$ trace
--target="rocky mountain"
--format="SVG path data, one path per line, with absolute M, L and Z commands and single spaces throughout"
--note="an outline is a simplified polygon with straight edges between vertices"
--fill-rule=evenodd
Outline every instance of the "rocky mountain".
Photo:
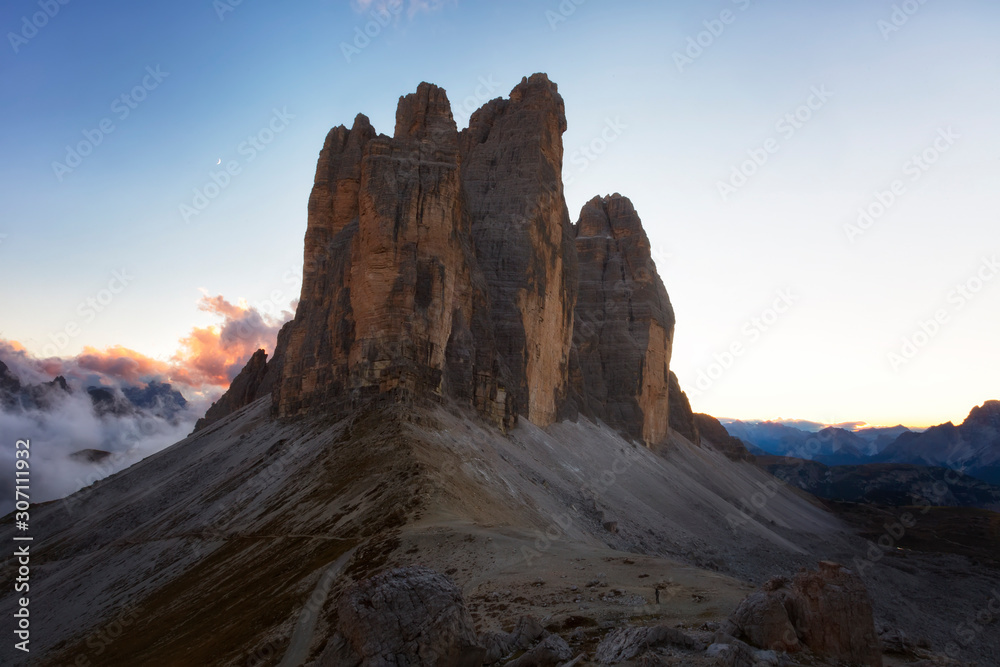
M 56 376 L 52 381 L 36 383 L 23 383 L 20 379 L 4 362 L 0 360 L 0 405 L 5 411 L 21 412 L 35 410 L 48 410 L 58 403 L 61 398 L 72 391 L 64 376 Z
M 31 612 L 33 661 L 43 665 L 425 665 L 793 665 L 882 664 L 881 627 L 920 638 L 928 649 L 944 650 L 982 592 L 1000 585 L 1000 574 L 979 563 L 962 563 L 962 576 L 942 577 L 955 569 L 954 554 L 916 554 L 875 567 L 863 559 L 871 546 L 817 500 L 751 464 L 746 449 L 711 417 L 694 414 L 670 367 L 675 314 L 650 256 L 649 242 L 632 202 L 618 194 L 593 198 L 571 224 L 561 183 L 565 108 L 556 85 L 538 73 L 473 114 L 468 129 L 458 132 L 445 90 L 426 83 L 399 101 L 393 137 L 378 134 L 365 116 L 330 131 L 321 150 L 308 209 L 302 292 L 295 318 L 282 328 L 272 356 L 258 351 L 189 437 L 59 501 L 31 507 Z M 767 610 L 792 630 L 788 646 L 760 646 L 761 635 L 739 610 L 756 601 L 754 589 L 765 581 Z M 14 608 L 15 561 L 9 555 L 0 574 L 0 603 Z M 993 655 L 996 640 L 988 629 L 969 650 L 977 657 Z M 21 659 L 9 641 L 0 644 L 0 663 Z M 0 540 L 12 541 L 14 527 L 0 523 Z M 816 574 L 794 575 L 832 558 Z
M 884 462 L 903 463 L 945 467 L 961 471 L 990 483 L 1000 485 L 1000 401 L 993 400 L 973 408 L 963 423 L 957 426 L 950 422 L 930 428 L 922 433 L 907 432 L 901 435 L 873 460 Z
M 891 463 L 950 468 L 992 484 L 1000 485 L 1000 401 L 988 401 L 981 406 L 975 407 L 964 422 L 957 426 L 950 422 L 919 432 L 900 426 L 884 428 L 866 428 L 855 431 L 829 427 L 813 432 L 775 422 L 756 422 L 728 421 L 725 426 L 728 433 L 742 440 L 757 454 L 813 460 L 829 466 L 856 465 L 867 463 Z
M 902 425 L 898 425 L 891 427 L 871 427 L 863 428 L 853 431 L 853 433 L 869 444 L 869 448 L 863 452 L 868 455 L 873 456 L 881 452 L 903 434 L 910 432 L 910 429 Z
M 871 441 L 857 434 L 842 428 L 828 427 L 812 432 L 774 422 L 753 422 L 732 421 L 724 425 L 729 434 L 745 442 L 760 453 L 778 456 L 787 456 L 820 461 L 829 465 L 839 465 L 862 462 L 868 458 L 867 452 L 872 451 Z
M 628 198 L 616 196 L 591 199 L 584 207 L 575 229 L 579 271 L 579 294 L 575 310 L 571 372 L 574 399 L 582 414 L 597 418 L 648 444 L 658 443 L 666 437 L 670 422 L 671 380 L 676 401 L 686 404 L 675 378 L 671 379 L 669 368 L 675 320 L 669 298 L 651 257 L 649 242 L 637 213 Z M 693 441 L 694 427 L 688 407 L 685 423 L 679 425 Z
M 49 382 L 23 382 L 4 362 L 0 360 L 0 405 L 3 411 L 14 414 L 37 412 L 47 413 L 59 409 L 63 400 L 78 393 L 88 399 L 96 416 L 148 415 L 172 421 L 188 406 L 188 402 L 183 395 L 169 384 L 153 381 L 144 385 L 102 386 L 81 387 L 78 383 L 72 386 L 64 376 L 57 376 Z
M 296 316 L 282 331 L 271 362 L 260 351 L 197 427 L 202 428 L 271 392 L 276 418 L 325 413 L 345 414 L 368 400 L 403 400 L 418 395 L 463 402 L 506 429 L 521 417 L 541 427 L 578 414 L 603 421 L 628 436 L 650 445 L 665 441 L 671 424 L 669 365 L 675 318 L 666 290 L 657 273 L 640 219 L 630 200 L 617 194 L 590 200 L 572 225 L 561 189 L 562 135 L 566 128 L 564 104 L 556 85 L 538 73 L 522 81 L 507 99 L 493 100 L 471 116 L 470 126 L 459 134 L 444 90 L 427 83 L 399 101 L 394 136 L 377 135 L 366 117 L 360 114 L 349 131 L 344 125 L 331 130 L 321 151 L 309 205 L 302 292 Z M 690 418 L 673 424 L 692 437 L 696 431 Z
M 715 418 L 709 415 L 699 413 L 694 415 L 695 424 L 702 442 L 709 443 L 732 460 L 740 460 L 753 461 L 755 457 L 743 441 L 730 435 L 724 426 Z

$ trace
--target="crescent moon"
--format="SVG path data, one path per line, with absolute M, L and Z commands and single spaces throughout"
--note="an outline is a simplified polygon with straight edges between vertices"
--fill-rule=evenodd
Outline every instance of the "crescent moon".
M 217 165 L 221 164 L 221 158 L 217 161 Z

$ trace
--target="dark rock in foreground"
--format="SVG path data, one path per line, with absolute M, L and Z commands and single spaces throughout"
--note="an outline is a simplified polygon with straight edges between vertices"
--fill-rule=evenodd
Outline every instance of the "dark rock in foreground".
M 732 614 L 723 631 L 760 649 L 796 651 L 805 646 L 816 654 L 867 666 L 882 667 L 881 647 L 875 627 L 871 602 L 866 587 L 859 576 L 838 564 L 823 561 L 817 571 L 801 571 L 791 580 L 781 576 L 770 580 L 759 591 L 748 596 Z
M 319 661 L 321 665 L 332 667 L 370 667 L 386 665 L 425 665 L 429 667 L 480 667 L 487 651 L 478 643 L 471 618 L 465 607 L 460 591 L 450 579 L 433 571 L 422 568 L 400 568 L 389 571 L 356 585 L 344 593 L 339 603 L 339 620 L 336 633 Z

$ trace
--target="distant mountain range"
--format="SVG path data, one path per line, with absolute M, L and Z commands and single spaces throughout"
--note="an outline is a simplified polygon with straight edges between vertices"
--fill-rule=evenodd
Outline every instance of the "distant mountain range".
M 965 421 L 957 426 L 950 422 L 919 432 L 900 425 L 886 428 L 864 428 L 854 431 L 836 427 L 827 427 L 812 431 L 778 422 L 722 421 L 730 435 L 742 440 L 754 455 L 788 457 L 815 461 L 830 466 L 857 465 L 869 463 L 891 463 L 950 468 L 987 482 L 1000 485 L 1000 401 L 993 400 L 973 409 Z M 812 425 L 812 422 L 797 422 L 802 425 Z
M 38 368 L 32 368 L 15 355 L 0 362 L 0 431 L 15 437 L 32 440 L 40 446 L 32 449 L 32 501 L 43 502 L 60 498 L 124 468 L 175 442 L 189 433 L 204 406 L 204 399 L 190 401 L 169 384 L 153 381 L 143 384 L 125 383 L 101 374 L 53 376 Z M 14 497 L 12 476 L 7 480 L 0 479 L 0 514 L 13 508 Z M 0 465 L 14 469 L 14 448 L 0 448 Z
M 903 433 L 873 459 L 882 462 L 896 462 L 945 467 L 958 470 L 988 482 L 1000 485 L 1000 401 L 993 400 L 973 409 L 963 423 L 957 426 L 950 422 L 933 427 L 922 433 Z
M 772 456 L 765 456 L 755 459 L 758 465 L 786 483 L 828 500 L 855 503 L 873 503 L 886 506 L 971 507 L 1000 511 L 1000 487 L 990 484 L 966 474 L 941 467 L 894 463 L 870 463 L 858 465 L 830 466 L 814 461 Z
M 188 406 L 188 402 L 183 395 L 169 384 L 153 381 L 141 386 L 124 385 L 120 387 L 100 386 L 88 386 L 86 391 L 96 416 L 101 417 L 108 415 L 120 416 L 145 414 L 172 421 Z M 49 382 L 33 383 L 23 382 L 4 362 L 0 360 L 0 407 L 4 412 L 19 413 L 38 411 L 49 412 L 56 408 L 66 396 L 73 395 L 76 391 L 61 374 Z

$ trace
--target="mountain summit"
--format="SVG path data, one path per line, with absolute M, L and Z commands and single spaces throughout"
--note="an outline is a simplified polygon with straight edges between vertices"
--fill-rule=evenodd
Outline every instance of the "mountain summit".
M 202 428 L 269 392 L 275 417 L 343 413 L 373 399 L 448 398 L 469 404 L 506 430 L 520 416 L 541 427 L 578 414 L 601 419 L 624 434 L 652 446 L 665 439 L 670 421 L 669 368 L 675 316 L 650 254 L 650 244 L 631 201 L 617 194 L 591 200 L 572 225 L 564 197 L 561 175 L 566 117 L 558 87 L 543 74 L 535 74 L 514 88 L 509 99 L 493 100 L 471 116 L 469 129 L 458 131 L 445 90 L 425 82 L 398 102 L 394 137 L 377 134 L 365 116 L 331 130 L 321 151 L 309 203 L 301 297 L 295 318 L 281 331 L 275 353 L 263 368 L 260 352 L 198 427 Z

